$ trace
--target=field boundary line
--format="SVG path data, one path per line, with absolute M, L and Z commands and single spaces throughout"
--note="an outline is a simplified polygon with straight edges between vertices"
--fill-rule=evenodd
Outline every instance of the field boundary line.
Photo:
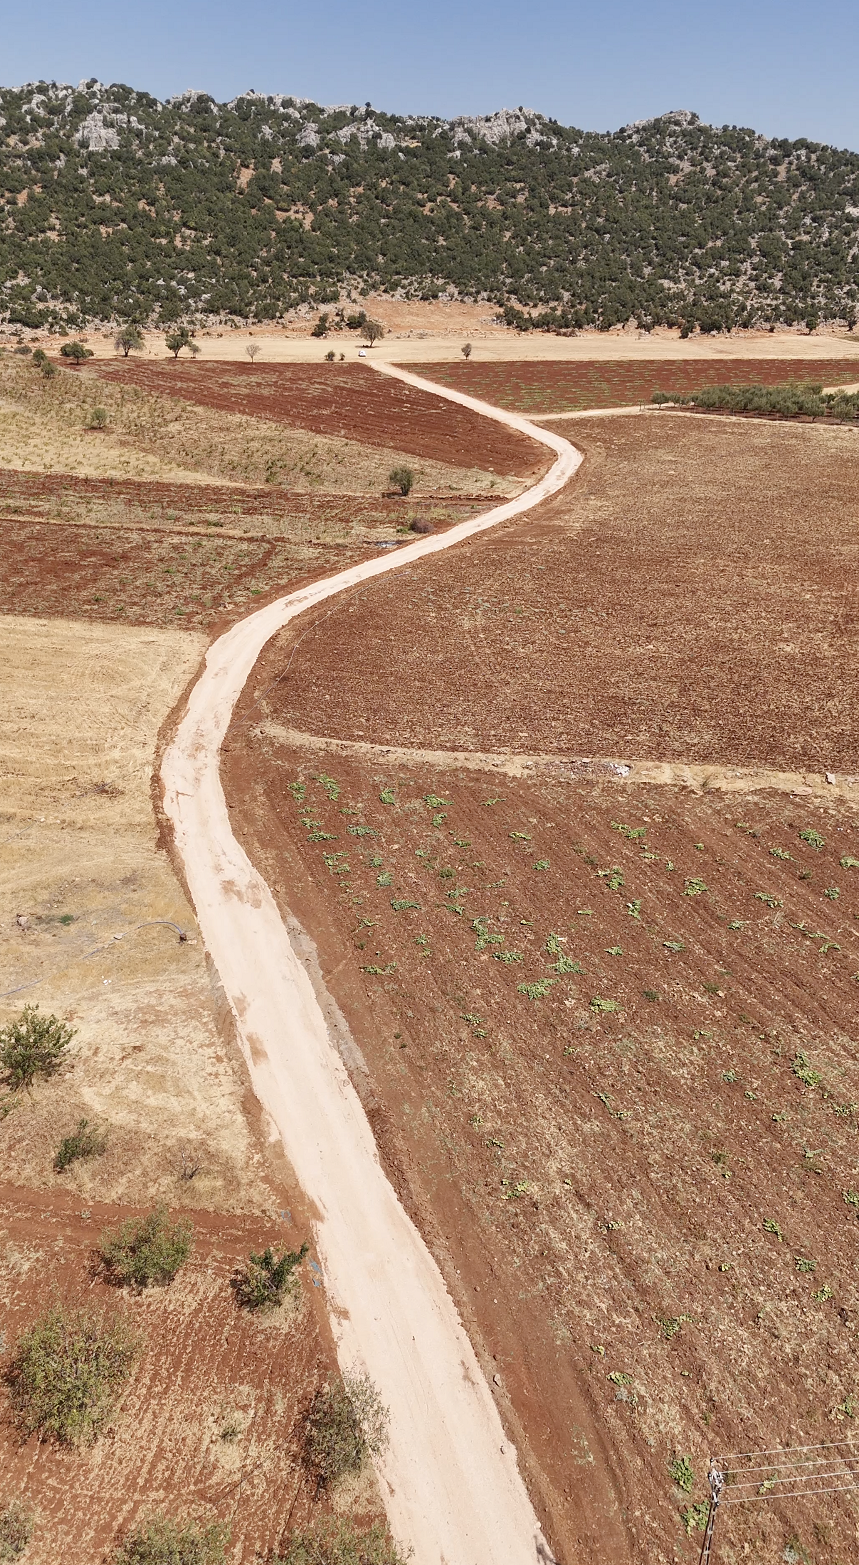
M 450 529 L 311 584 L 254 612 L 213 643 L 161 765 L 164 805 L 201 934 L 232 1010 L 251 1082 L 315 1211 L 314 1238 L 323 1269 L 339 1363 L 367 1370 L 390 1410 L 390 1447 L 378 1467 L 391 1530 L 414 1549 L 415 1565 L 438 1565 L 441 1560 L 479 1565 L 547 1565 L 552 1560 L 492 1392 L 436 1262 L 384 1173 L 370 1124 L 331 1036 L 310 976 L 300 960 L 270 889 L 233 835 L 220 776 L 220 753 L 237 702 L 261 651 L 273 634 L 306 610 L 352 586 L 404 567 L 528 511 L 569 482 L 584 458 L 566 439 L 514 415 L 385 364 L 377 369 L 518 430 L 555 453 L 555 463 L 528 491 Z
M 268 719 L 253 725 L 252 732 L 289 747 L 396 765 L 480 771 L 516 778 L 545 777 L 575 780 L 597 777 L 632 784 L 641 783 L 687 787 L 695 791 L 773 791 L 804 795 L 821 795 L 859 799 L 859 776 L 810 771 L 780 771 L 759 767 L 750 768 L 712 763 L 666 762 L 557 754 L 538 754 L 442 750 L 417 747 L 410 748 L 339 739 L 295 730 Z

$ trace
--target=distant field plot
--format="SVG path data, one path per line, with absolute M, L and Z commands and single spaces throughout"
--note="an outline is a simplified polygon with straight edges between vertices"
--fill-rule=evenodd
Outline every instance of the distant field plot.
M 587 458 L 574 483 L 530 515 L 348 596 L 305 638 L 272 700 L 276 719 L 296 729 L 380 743 L 488 751 L 540 752 L 855 771 L 855 711 L 858 698 L 859 445 L 852 429 L 724 422 L 657 413 L 569 427 Z M 285 665 L 293 633 L 288 630 L 263 653 L 264 683 Z
M 409 364 L 411 370 L 459 391 L 464 391 L 499 406 L 533 414 L 635 405 L 648 402 L 655 391 L 691 393 L 711 384 L 780 384 L 793 380 L 830 385 L 854 383 L 859 375 L 859 360 L 751 359 L 710 358 L 670 361 L 560 362 L 445 363 Z
M 315 432 L 319 435 L 390 448 L 459 468 L 479 469 L 500 478 L 527 478 L 547 467 L 544 450 L 536 443 L 481 416 L 357 364 L 259 364 L 165 362 L 99 361 L 92 369 L 115 386 L 137 386 L 155 394 Z
M 0 470 L 0 612 L 201 627 L 228 613 L 250 609 L 258 598 L 352 563 L 374 552 L 380 539 L 402 539 L 411 520 L 418 518 L 439 530 L 474 513 L 474 503 L 452 500 L 412 500 L 284 493 L 276 488 L 252 489 L 98 479 Z
M 856 995 L 859 834 L 853 815 L 834 802 L 549 779 L 534 782 L 435 766 L 310 752 L 256 727 L 238 727 L 226 744 L 225 777 L 235 825 L 259 869 L 316 940 L 324 973 L 366 1057 L 378 1102 L 374 1124 L 387 1165 L 440 1259 L 459 1307 L 492 1356 L 511 1421 L 561 1558 L 678 1560 L 685 1532 L 698 1540 L 708 1454 L 790 1444 L 799 1428 L 837 1439 L 854 1406 L 857 1295 L 851 1265 L 856 1205 L 855 1153 L 859 1068 L 848 1032 Z M 815 1508 L 792 1501 L 774 1511 L 725 1517 L 724 1542 L 775 1563 L 788 1536 L 814 1537 Z M 848 1558 L 854 1523 L 835 1495 L 825 1514 L 833 1558 Z M 256 671 L 236 717 L 254 716 L 268 668 Z M 689 1459 L 682 1485 L 675 1476 L 679 1456 Z M 629 1516 L 645 1518 L 647 1546 Z

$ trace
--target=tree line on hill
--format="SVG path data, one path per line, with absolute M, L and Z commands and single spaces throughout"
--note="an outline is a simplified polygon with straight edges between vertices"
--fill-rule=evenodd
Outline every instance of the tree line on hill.
M 853 328 L 859 306 L 855 264 L 859 234 L 859 155 L 808 141 L 769 140 L 746 128 L 707 126 L 685 110 L 603 134 L 582 132 L 525 109 L 456 120 L 388 115 L 367 105 L 325 108 L 299 99 L 248 93 L 225 105 L 194 91 L 163 103 L 145 93 L 92 80 L 75 88 L 45 82 L 0 91 L 0 318 L 23 327 L 77 329 L 96 322 L 273 321 L 301 304 L 321 308 L 375 290 L 406 298 L 460 297 L 488 301 L 511 325 L 568 330 L 625 323 L 717 332 L 737 326 L 838 322 Z

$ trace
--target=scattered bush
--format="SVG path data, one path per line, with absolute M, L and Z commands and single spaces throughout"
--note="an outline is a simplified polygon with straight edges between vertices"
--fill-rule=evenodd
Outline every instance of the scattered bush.
M 92 410 L 89 421 L 88 428 L 96 430 L 102 430 L 106 428 L 108 423 L 108 418 L 107 411 L 101 407 L 97 407 Z
M 675 1484 L 687 1494 L 692 1490 L 694 1483 L 694 1473 L 691 1458 L 687 1456 L 676 1456 L 669 1465 L 670 1475 Z
M 334 362 L 336 358 L 336 354 L 334 349 L 331 349 L 326 352 L 325 359 L 328 363 Z
M 0 1031 L 0 1065 L 5 1075 L 6 1083 L 15 1090 L 31 1086 L 37 1076 L 49 1077 L 59 1071 L 76 1031 L 53 1015 L 41 1016 L 38 1006 L 26 1005 L 19 1016 Z
M 171 1282 L 187 1259 L 191 1248 L 193 1233 L 191 1225 L 186 1221 L 171 1223 L 165 1207 L 161 1205 L 144 1218 L 126 1220 L 115 1233 L 103 1233 L 100 1248 L 101 1260 L 111 1280 L 121 1284 L 131 1284 L 141 1290 L 151 1284 L 164 1286 Z
M 421 535 L 432 533 L 434 531 L 432 522 L 425 518 L 415 518 L 409 524 L 411 532 Z
M 23 1334 L 5 1376 L 9 1388 L 13 1420 L 23 1435 L 38 1434 L 41 1439 L 53 1438 L 69 1446 L 94 1439 L 112 1411 L 117 1393 L 130 1372 L 138 1352 L 138 1343 L 123 1321 L 96 1311 L 55 1304 Z
M 328 1483 L 346 1473 L 359 1470 L 368 1456 L 381 1454 L 387 1444 L 389 1415 L 374 1384 L 366 1374 L 348 1372 L 316 1393 L 307 1417 L 306 1436 L 306 1453 L 309 1464 L 322 1483 Z
M 74 1132 L 61 1140 L 53 1165 L 56 1172 L 63 1172 L 74 1161 L 103 1155 L 107 1145 L 107 1133 L 82 1117 Z
M 394 489 L 404 496 L 408 495 L 414 486 L 415 478 L 414 471 L 409 467 L 404 465 L 393 468 L 389 474 L 389 482 Z
M 51 378 L 57 374 L 56 365 L 50 360 L 46 358 L 40 365 L 41 374 L 46 378 Z
M 13 1499 L 0 1509 L 0 1562 L 16 1561 L 24 1552 L 31 1538 L 33 1529 L 33 1516 L 31 1510 L 19 1500 Z
M 405 1565 L 412 1552 L 404 1553 L 394 1542 L 381 1523 L 374 1523 L 368 1529 L 360 1528 L 347 1518 L 329 1518 L 294 1536 L 289 1539 L 284 1553 L 272 1561 L 272 1565 Z
M 40 347 L 35 349 L 32 355 L 32 363 L 40 368 L 47 360 L 47 355 L 43 349 Z
M 177 1522 L 161 1514 L 156 1514 L 129 1534 L 124 1543 L 114 1556 L 114 1565 L 225 1565 L 227 1558 L 226 1552 L 230 1539 L 228 1526 L 219 1522 L 205 1524 L 189 1520 Z
M 287 1296 L 295 1294 L 298 1287 L 298 1279 L 294 1274 L 308 1252 L 308 1245 L 305 1241 L 298 1252 L 285 1251 L 278 1257 L 270 1245 L 260 1254 L 251 1253 L 247 1267 L 236 1272 L 233 1285 L 240 1303 L 251 1310 L 272 1308 L 281 1306 Z

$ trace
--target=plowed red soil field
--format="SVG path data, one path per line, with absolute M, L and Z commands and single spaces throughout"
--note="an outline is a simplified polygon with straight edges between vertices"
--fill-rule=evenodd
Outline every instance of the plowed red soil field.
M 294 1225 L 192 1213 L 196 1241 L 191 1260 L 171 1286 L 136 1297 L 93 1278 L 93 1255 L 102 1231 L 130 1214 L 104 1205 L 80 1212 L 72 1195 L 49 1195 L 4 1187 L 0 1195 L 2 1326 L 6 1350 L 54 1297 L 95 1306 L 127 1320 L 142 1340 L 143 1351 L 114 1417 L 94 1446 L 68 1451 L 32 1438 L 22 1443 L 5 1421 L 2 1429 L 3 1499 L 13 1493 L 33 1502 L 37 1527 L 26 1559 L 36 1565 L 101 1562 L 138 1518 L 160 1508 L 175 1516 L 216 1517 L 231 1524 L 236 1561 L 249 1562 L 278 1549 L 289 1525 L 302 1526 L 315 1504 L 314 1484 L 301 1461 L 302 1414 L 334 1362 L 326 1320 L 305 1267 L 301 1304 L 261 1319 L 239 1309 L 229 1283 L 234 1267 L 268 1242 L 300 1243 Z
M 503 407 L 535 414 L 633 405 L 650 401 L 654 391 L 692 393 L 708 385 L 783 384 L 792 380 L 832 385 L 859 380 L 859 356 L 842 360 L 738 359 L 663 361 L 633 361 L 562 363 L 555 362 L 443 363 L 409 364 L 411 371 Z
M 318 941 L 323 970 L 365 1053 L 379 1102 L 374 1120 L 384 1159 L 441 1263 L 465 1319 L 496 1378 L 497 1395 L 563 1565 L 589 1561 L 671 1565 L 699 1555 L 708 1455 L 849 1437 L 856 1393 L 859 1302 L 854 1271 L 859 1064 L 849 1035 L 859 962 L 859 829 L 836 805 L 769 794 L 725 797 L 617 782 L 531 781 L 303 752 L 253 728 L 228 739 L 224 773 L 236 828 L 263 874 Z M 847 1561 L 855 1545 L 855 1517 L 841 1495 L 724 1512 L 718 1557 L 774 1565 L 786 1558 Z M 272 666 L 257 669 L 244 702 L 258 697 Z M 434 668 L 431 688 L 441 701 L 448 690 Z M 476 659 L 471 696 L 484 701 Z
M 657 414 L 570 426 L 587 459 L 568 489 L 528 516 L 345 597 L 303 642 L 272 698 L 272 715 L 289 727 L 344 738 L 407 746 L 744 764 L 805 770 L 856 770 L 855 712 L 859 699 L 859 531 L 859 436 L 851 429 L 701 421 Z M 295 630 L 273 641 L 262 658 L 263 684 L 282 670 Z
M 316 495 L 286 495 L 270 491 L 118 481 L 0 471 L 0 502 L 4 520 L 0 536 L 0 613 L 51 615 L 155 625 L 209 626 L 231 615 L 247 612 L 261 601 L 376 553 L 379 541 L 403 539 L 401 528 L 418 516 L 440 530 L 480 509 L 472 500 L 409 504 L 405 500 Z
M 548 466 L 544 451 L 534 442 L 479 415 L 356 364 L 314 365 L 196 363 L 174 362 L 154 364 L 129 361 L 96 361 L 91 368 L 115 383 L 130 382 L 160 395 L 177 397 L 206 406 L 268 419 L 320 433 L 395 449 L 459 466 L 476 467 L 499 474 L 530 478 Z

